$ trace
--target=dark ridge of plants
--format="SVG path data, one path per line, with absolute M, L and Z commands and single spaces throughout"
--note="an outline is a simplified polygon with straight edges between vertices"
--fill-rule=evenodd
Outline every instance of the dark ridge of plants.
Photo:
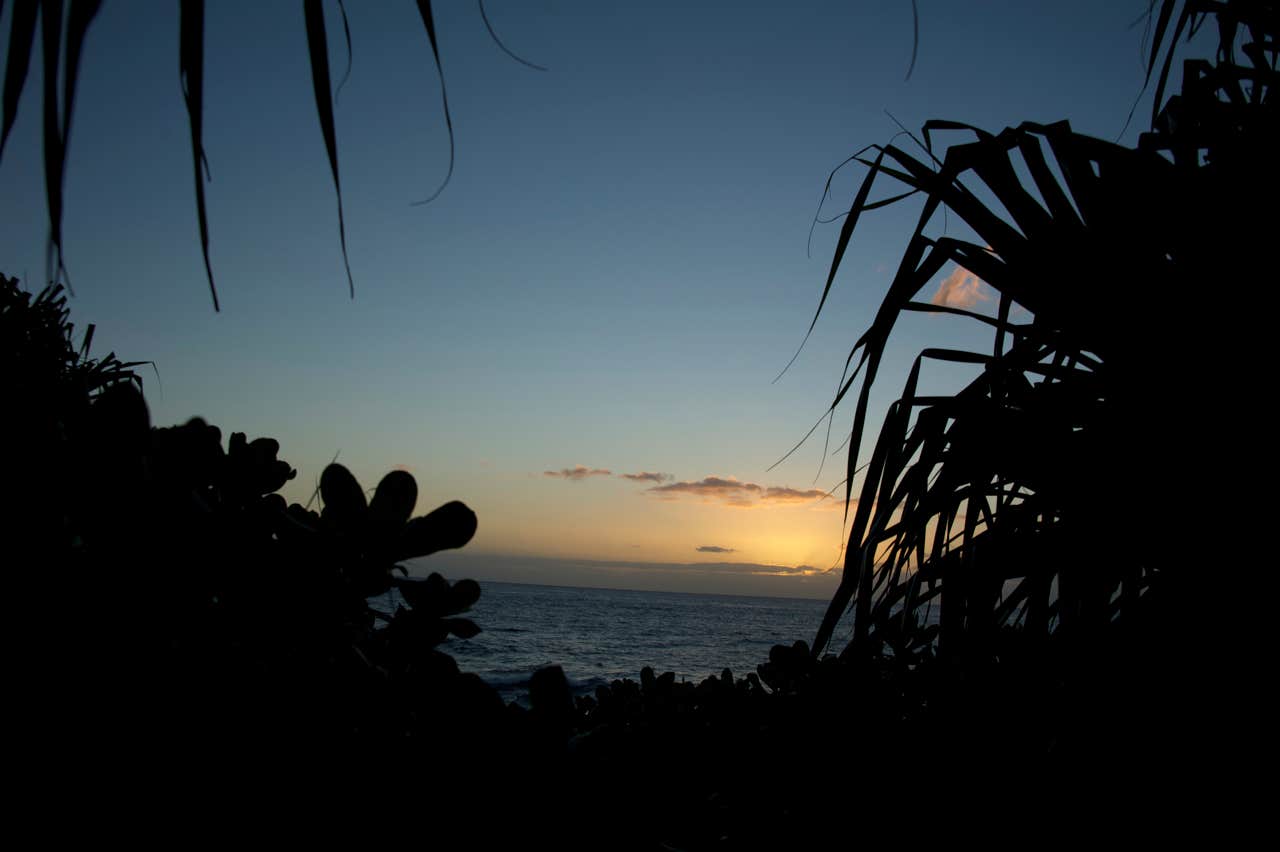
M 0 293 L 5 398 L 22 402 L 4 422 L 4 440 L 21 461 L 5 492 L 13 599 L 8 687 L 20 699 L 10 729 L 24 733 L 10 764 L 43 809 L 60 800 L 67 775 L 96 789 L 95 802 L 112 811 L 143 801 L 157 813 L 176 806 L 198 824 L 242 816 L 244 808 L 301 795 L 349 814 L 377 814 L 389 789 L 412 805 L 392 830 L 452 848 L 553 843 L 557 848 L 696 849 L 802 848 L 840 842 L 853 798 L 868 815 L 863 840 L 891 840 L 905 823 L 917 840 L 954 835 L 955 822 L 997 797 L 1015 825 L 1067 802 L 1082 775 L 1075 745 L 1099 732 L 1071 714 L 1073 694 L 1011 630 L 1000 628 L 1001 672 L 970 671 L 963 684 L 914 625 L 889 622 L 878 655 L 816 658 L 805 642 L 775 646 L 757 671 L 736 679 L 728 669 L 695 685 L 652 670 L 575 697 L 558 666 L 533 673 L 529 708 L 504 704 L 495 691 L 438 649 L 446 636 L 473 637 L 479 627 L 463 615 L 481 593 L 476 582 L 407 576 L 401 561 L 466 544 L 476 529 L 475 515 L 458 501 L 413 518 L 418 483 L 402 470 L 383 476 L 371 499 L 345 466 L 330 463 L 319 480 L 320 512 L 287 502 L 276 492 L 296 475 L 274 440 L 221 431 L 197 417 L 180 426 L 153 428 L 131 364 L 90 359 L 74 345 L 63 298 L 55 285 L 34 298 L 5 278 Z M 930 783 L 968 782 L 930 806 L 930 821 L 917 825 L 919 801 Z M 391 613 L 369 601 L 393 588 L 404 602 Z M 1118 765 L 1101 791 L 1133 778 Z M 836 721 L 866 736 L 831 737 Z M 998 766 L 990 765 L 988 748 L 1003 740 Z
M 342 465 L 329 464 L 320 480 L 321 512 L 287 504 L 276 491 L 296 475 L 273 440 L 232 432 L 224 445 L 221 430 L 197 417 L 180 426 L 153 429 L 133 363 L 87 357 L 93 327 L 77 349 L 60 285 L 33 296 L 5 277 L 0 285 L 0 343 L 3 347 L 4 444 L 13 455 L 4 495 L 8 573 L 16 579 L 16 655 L 28 669 L 26 723 L 48 737 L 37 739 L 41 762 L 137 761 L 155 769 L 329 749 L 334 759 L 353 759 L 389 748 L 408 759 L 417 749 L 434 747 L 432 730 L 449 726 L 460 739 L 446 743 L 441 755 L 466 749 L 467 736 L 506 712 L 495 693 L 436 648 L 448 636 L 473 637 L 479 628 L 462 615 L 481 594 L 475 582 L 409 577 L 401 562 L 468 543 L 476 528 L 476 517 L 464 504 L 452 501 L 421 517 L 411 517 L 418 496 L 413 476 L 398 470 L 385 476 L 370 499 Z M 367 600 L 395 588 L 404 603 L 391 613 L 379 612 Z
M 848 788 L 791 789 L 779 779 L 803 778 L 836 758 L 881 767 L 855 790 L 909 781 L 905 770 L 954 741 L 943 725 L 936 736 L 899 740 L 905 723 L 937 717 L 932 648 L 901 645 L 896 655 L 868 664 L 829 657 L 816 663 L 804 642 L 776 646 L 757 672 L 736 679 L 729 670 L 694 685 L 651 670 L 576 698 L 556 666 L 533 673 L 529 709 L 507 705 L 474 674 L 463 673 L 438 646 L 449 635 L 468 638 L 480 628 L 464 615 L 481 593 L 476 582 L 406 576 L 403 560 L 465 545 L 476 529 L 476 517 L 458 501 L 413 518 L 418 483 L 402 470 L 384 476 L 370 499 L 346 467 L 330 463 L 319 480 L 320 512 L 287 502 L 276 492 L 296 475 L 274 440 L 223 432 L 198 417 L 174 427 L 154 428 L 131 363 L 87 358 L 88 342 L 76 347 L 64 299 L 56 285 L 33 297 L 6 277 L 0 290 L 0 338 L 8 365 L 0 392 L 17 404 L 4 422 L 4 444 L 21 450 L 5 496 L 12 600 L 9 693 L 20 697 L 9 729 L 24 733 L 10 764 L 43 808 L 56 800 L 68 774 L 93 787 L 103 807 L 192 808 L 200 821 L 238 815 L 243 804 L 301 794 L 371 809 L 378 790 L 394 789 L 414 801 L 415 836 L 455 846 L 552 842 L 560 848 L 762 848 L 824 840 L 838 833 L 837 813 Z M 887 734 L 869 746 L 831 743 L 818 720 L 831 714 L 859 721 Z M 1047 723 L 1018 752 L 1034 767 L 1056 728 Z M 393 613 L 369 602 L 392 588 L 403 602 Z M 907 810 L 892 795 L 880 810 Z M 994 713 L 981 722 L 989 727 L 1010 714 Z

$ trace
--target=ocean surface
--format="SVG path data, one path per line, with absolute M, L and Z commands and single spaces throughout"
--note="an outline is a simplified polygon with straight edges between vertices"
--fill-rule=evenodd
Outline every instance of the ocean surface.
M 535 669 L 554 664 L 562 666 L 576 694 L 590 691 L 621 677 L 638 680 L 641 667 L 652 666 L 657 674 L 672 670 L 678 679 L 698 681 L 729 666 L 737 677 L 756 670 L 756 665 L 767 660 L 771 645 L 813 640 L 828 602 L 817 600 L 578 588 L 482 582 L 482 596 L 468 615 L 483 631 L 468 641 L 451 637 L 440 649 L 454 657 L 462 671 L 474 672 L 497 689 L 506 701 L 526 700 L 528 679 Z

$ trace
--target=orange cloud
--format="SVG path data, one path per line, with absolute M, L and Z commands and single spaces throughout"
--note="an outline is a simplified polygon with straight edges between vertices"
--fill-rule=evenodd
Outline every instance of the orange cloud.
M 642 471 L 642 472 L 632 474 L 628 473 L 622 473 L 618 474 L 619 477 L 638 482 L 647 482 L 660 483 L 675 479 L 672 474 Z
M 827 496 L 827 492 L 817 489 L 800 490 L 784 487 L 769 487 L 765 491 L 762 499 L 772 502 L 785 503 L 803 503 L 822 498 Z
M 767 487 L 754 483 L 741 481 L 732 476 L 722 477 L 713 475 L 695 482 L 683 481 L 653 487 L 646 490 L 664 499 L 676 499 L 682 496 L 696 497 L 703 502 L 721 502 L 732 507 L 749 508 L 769 504 L 795 504 L 812 502 L 826 497 L 826 492 L 819 489 L 802 490 L 773 486 Z
M 593 469 L 579 463 L 572 468 L 568 468 L 557 471 L 544 471 L 544 476 L 548 477 L 565 479 L 571 481 L 580 481 L 592 476 L 607 476 L 611 475 L 611 471 L 606 469 Z
M 935 305 L 962 308 L 972 308 L 980 302 L 989 301 L 991 297 L 988 286 L 970 271 L 956 264 L 952 271 L 940 284 L 930 303 Z

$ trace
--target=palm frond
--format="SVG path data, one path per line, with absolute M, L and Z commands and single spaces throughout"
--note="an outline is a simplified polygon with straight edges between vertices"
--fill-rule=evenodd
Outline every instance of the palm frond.
M 1154 285 L 1181 294 L 1223 267 L 1225 245 L 1245 250 L 1227 269 L 1260 269 L 1265 251 L 1250 236 L 1263 220 L 1238 203 L 1243 186 L 1274 187 L 1278 129 L 1274 101 L 1277 5 L 1166 1 L 1156 11 L 1147 77 L 1159 70 L 1155 126 L 1135 150 L 1075 133 L 1067 123 L 1026 123 L 995 134 L 959 122 L 931 120 L 922 129 L 923 160 L 890 142 L 853 158 L 868 169 L 841 231 L 819 302 L 819 314 L 876 181 L 900 183 L 890 198 L 923 197 L 921 212 L 881 306 L 845 362 L 858 364 L 824 417 L 858 384 L 848 455 L 846 506 L 856 503 L 841 580 L 813 644 L 815 656 L 827 649 L 838 621 L 853 611 L 853 634 L 845 654 L 877 654 L 909 632 L 953 661 L 990 659 L 1000 632 L 1014 627 L 1035 642 L 1054 636 L 1087 642 L 1140 609 L 1149 588 L 1180 570 L 1178 559 L 1161 562 L 1154 546 L 1177 498 L 1150 483 L 1170 482 L 1169 461 L 1210 412 L 1170 430 L 1164 408 L 1179 397 L 1180 374 L 1168 372 L 1163 359 L 1176 346 L 1196 346 L 1202 358 L 1218 363 L 1225 357 L 1224 328 L 1212 322 L 1199 325 L 1150 296 Z M 927 347 L 911 365 L 901 396 L 884 416 L 855 502 L 854 481 L 868 419 L 869 398 L 897 319 L 908 312 L 945 313 L 987 326 L 993 337 L 987 352 Z M 969 271 L 1000 298 L 995 316 L 929 300 L 922 292 L 949 263 Z M 1216 62 L 1188 61 L 1180 94 L 1163 101 L 1175 44 L 1214 15 L 1220 32 Z M 972 365 L 980 375 L 950 395 L 918 393 L 922 364 L 939 361 Z M 939 212 L 955 216 L 977 235 L 975 241 L 929 235 Z M 926 640 L 925 606 L 940 605 L 939 631 Z M 938 135 L 960 132 L 972 136 L 934 155 Z M 1250 64 L 1236 65 L 1234 44 L 1246 30 L 1251 40 L 1239 48 Z M 1030 319 L 1012 323 L 1015 304 Z

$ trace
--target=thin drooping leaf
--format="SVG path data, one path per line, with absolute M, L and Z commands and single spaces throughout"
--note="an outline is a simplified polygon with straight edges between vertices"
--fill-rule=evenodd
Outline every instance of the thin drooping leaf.
M 1177 0 L 1163 0 L 1156 22 L 1154 34 L 1152 38 L 1144 85 L 1149 82 L 1163 42 L 1165 33 L 1176 5 Z
M 101 0 L 72 0 L 68 16 L 66 53 L 64 63 L 62 118 L 62 131 L 64 154 L 69 141 L 75 92 L 78 78 L 79 66 L 85 38 L 89 27 L 101 7 Z
M 916 61 L 918 52 L 919 34 L 919 16 L 916 0 L 911 1 L 913 29 L 912 50 L 908 70 L 903 82 L 909 81 L 912 75 Z
M 347 53 L 347 66 L 343 76 L 338 85 L 334 95 L 335 103 L 340 96 L 341 91 L 345 85 L 350 75 L 352 67 L 353 55 L 351 37 L 348 19 L 342 0 L 337 0 L 338 7 L 342 23 Z
M 865 206 L 880 163 L 885 153 L 880 151 L 858 190 L 839 235 L 826 283 L 813 319 L 801 343 L 796 352 L 773 381 L 777 382 L 787 371 L 798 357 L 812 333 L 829 293 L 850 239 Z
M 1155 124 L 1163 104 L 1163 97 L 1177 42 L 1190 18 L 1192 11 L 1189 6 L 1184 6 L 1175 26 L 1174 32 L 1170 40 L 1158 81 L 1153 102 L 1152 123 Z M 1152 62 L 1154 60 L 1160 44 L 1161 28 L 1158 27 L 1157 36 L 1153 43 Z M 1162 23 L 1168 23 L 1163 20 L 1166 11 L 1172 7 L 1174 0 L 1165 0 L 1165 4 L 1161 11 Z
M 441 94 L 449 141 L 449 158 L 446 176 L 438 188 L 430 196 L 420 201 L 412 202 L 412 207 L 429 203 L 441 194 L 449 182 L 453 173 L 455 152 L 453 131 L 442 66 L 440 60 L 434 22 L 430 0 L 417 0 L 417 5 L 429 39 L 440 80 Z
M 10 35 L 3 94 L 3 127 L 0 131 L 0 160 L 15 120 L 19 103 L 28 72 L 39 4 L 39 0 L 15 0 L 10 26 Z
M 202 121 L 204 0 L 182 0 L 180 8 L 180 76 L 184 101 L 187 108 L 191 138 L 197 213 L 202 252 L 215 312 L 219 311 L 220 307 L 209 255 L 209 234 L 204 182 L 209 179 L 207 161 L 202 144 Z
M 831 185 L 835 176 L 845 165 L 858 159 L 861 155 L 875 146 L 868 145 L 848 157 L 830 171 L 824 185 L 824 189 L 812 222 L 806 247 L 806 257 L 810 257 L 811 242 L 814 226 L 818 223 L 821 212 L 830 193 Z
M 354 299 L 354 284 L 350 269 L 345 237 L 345 227 L 336 148 L 336 133 L 331 92 L 327 41 L 322 0 L 304 0 L 304 10 L 313 83 L 318 115 L 334 182 L 337 199 L 341 249 L 349 285 L 350 296 Z
M 522 64 L 539 71 L 545 71 L 549 69 L 524 59 L 509 49 L 499 37 L 491 24 L 486 12 L 483 0 L 478 0 L 478 4 L 481 16 L 487 30 L 492 39 L 509 57 Z
M 42 26 L 43 92 L 43 146 L 46 195 L 49 215 L 50 231 L 46 255 L 46 278 L 53 281 L 62 267 L 60 230 L 62 195 L 63 139 L 59 125 L 57 88 L 62 22 L 62 0 L 42 0 L 41 22 Z M 55 266 L 55 248 L 58 252 Z
M 42 7 L 42 27 L 45 81 L 44 90 L 44 141 L 46 192 L 50 218 L 50 230 L 47 265 L 49 277 L 63 277 L 71 288 L 64 261 L 61 228 L 66 155 L 69 142 L 75 93 L 81 55 L 86 34 L 101 5 L 101 0 L 72 0 L 68 14 L 66 47 L 63 68 L 61 114 L 59 118 L 57 86 L 61 34 L 62 0 L 44 0 Z

